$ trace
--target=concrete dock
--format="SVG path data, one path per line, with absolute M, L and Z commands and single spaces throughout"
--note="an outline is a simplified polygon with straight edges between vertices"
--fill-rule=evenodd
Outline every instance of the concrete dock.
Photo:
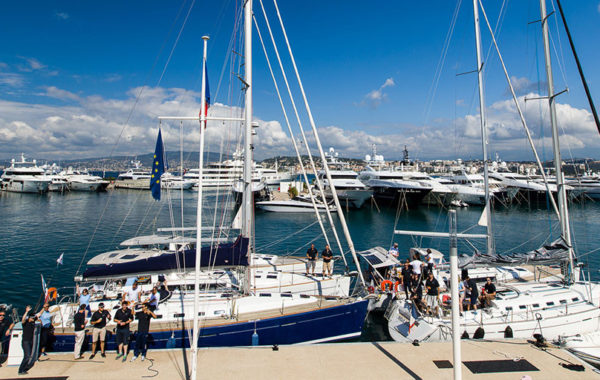
M 434 361 L 452 361 L 451 343 L 425 343 L 418 346 L 389 342 L 282 346 L 276 352 L 270 347 L 200 349 L 198 356 L 199 379 L 309 379 L 314 378 L 337 379 L 453 379 L 453 368 L 439 368 Z M 600 375 L 590 366 L 586 365 L 583 373 L 562 367 L 561 363 L 584 364 L 568 352 L 555 348 L 541 350 L 524 341 L 491 342 L 485 341 L 462 341 L 462 371 L 464 379 L 527 379 L 526 375 L 533 379 L 600 379 Z M 91 361 L 87 352 L 84 359 L 75 361 L 72 354 L 51 354 L 40 361 L 24 376 L 17 375 L 17 368 L 3 366 L 0 370 L 0 379 L 20 378 L 59 379 L 186 379 L 190 351 L 174 350 L 150 351 L 146 361 L 124 362 L 116 361 L 114 352 L 108 353 L 106 360 L 98 355 Z M 474 373 L 465 362 L 487 364 L 502 361 L 500 367 L 503 372 Z M 529 368 L 523 371 L 506 372 L 512 367 L 518 367 L 524 364 Z

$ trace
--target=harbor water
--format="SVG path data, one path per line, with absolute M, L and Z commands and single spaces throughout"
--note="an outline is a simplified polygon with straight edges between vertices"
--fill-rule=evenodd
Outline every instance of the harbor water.
M 0 278 L 0 303 L 9 303 L 20 309 L 29 304 L 38 305 L 42 290 L 41 277 L 49 286 L 59 288 L 74 286 L 73 277 L 83 271 L 88 260 L 99 253 L 118 248 L 120 242 L 135 236 L 155 234 L 158 227 L 181 226 L 180 192 L 164 193 L 161 201 L 154 201 L 148 191 L 114 190 L 104 193 L 73 192 L 65 194 L 50 193 L 42 195 L 0 192 L 0 259 L 3 263 Z M 374 246 L 389 247 L 392 242 L 399 242 L 402 257 L 407 257 L 408 248 L 418 246 L 435 248 L 447 254 L 449 240 L 392 235 L 394 229 L 422 231 L 448 231 L 448 210 L 424 205 L 408 211 L 382 207 L 379 212 L 375 205 L 367 203 L 360 210 L 352 209 L 345 212 L 356 250 L 364 250 Z M 492 215 L 497 253 L 526 252 L 558 238 L 559 231 L 555 216 L 546 209 L 521 207 L 497 208 Z M 304 255 L 308 246 L 312 241 L 321 251 L 325 243 L 314 215 L 256 212 L 256 248 L 259 253 Z M 572 204 L 570 208 L 572 234 L 575 248 L 592 279 L 600 279 L 600 252 L 593 251 L 600 247 L 600 205 L 590 201 L 582 204 Z M 204 225 L 211 226 L 231 219 L 230 207 L 214 207 L 218 196 L 213 194 L 206 197 L 203 217 Z M 470 207 L 457 210 L 459 231 L 484 232 L 483 227 L 477 227 L 482 208 Z M 184 224 L 189 227 L 195 226 L 197 193 L 187 190 L 183 195 Z M 482 241 L 460 241 L 459 254 L 473 252 L 473 246 L 482 249 L 486 243 Z M 329 233 L 335 255 L 340 251 Z M 221 194 L 218 199 L 221 206 L 227 197 Z M 63 265 L 58 264 L 57 260 L 64 252 Z M 343 246 L 347 251 L 347 245 L 339 228 Z

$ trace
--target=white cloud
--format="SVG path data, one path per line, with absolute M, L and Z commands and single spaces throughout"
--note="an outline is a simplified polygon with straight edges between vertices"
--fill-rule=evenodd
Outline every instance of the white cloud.
M 55 17 L 61 20 L 67 20 L 70 16 L 70 15 L 64 12 L 57 12 L 59 11 L 55 12 Z
M 530 81 L 527 77 L 521 77 L 511 76 L 511 82 L 516 94 L 519 95 L 526 93 L 538 91 L 538 88 L 545 88 L 546 84 L 546 81 L 534 82 Z M 509 95 L 510 91 L 507 86 L 506 94 Z
M 359 104 L 361 106 L 369 106 L 373 108 L 377 108 L 383 100 L 387 99 L 387 95 L 384 91 L 385 88 L 395 86 L 394 79 L 390 77 L 377 89 L 371 91 L 365 95 L 363 99 Z
M 15 73 L 8 73 L 0 72 L 0 86 L 5 85 L 5 86 L 14 87 L 20 87 L 23 85 L 25 80 L 23 76 L 19 74 Z
M 118 74 L 114 73 L 106 76 L 104 80 L 107 82 L 116 82 L 121 80 L 122 78 L 122 76 Z
M 153 150 L 158 129 L 157 115 L 198 115 L 200 93 L 177 88 L 132 88 L 123 99 L 111 99 L 98 96 L 83 96 L 55 87 L 47 87 L 41 95 L 69 102 L 61 105 L 30 104 L 0 100 L 0 158 L 11 158 L 22 152 L 34 158 L 61 159 L 108 156 L 114 148 L 114 155 L 131 155 L 149 153 Z M 421 159 L 446 158 L 476 158 L 481 156 L 479 115 L 467 115 L 455 120 L 435 121 L 426 126 L 397 125 L 393 126 L 369 126 L 357 131 L 331 125 L 317 128 L 324 147 L 334 146 L 342 156 L 360 158 L 371 151 L 372 144 L 376 144 L 378 152 L 389 159 L 400 159 L 402 147 L 406 144 L 412 156 Z M 525 141 L 523 130 L 511 100 L 503 100 L 490 105 L 487 110 L 491 152 L 499 152 L 504 159 L 531 159 L 532 155 Z M 597 154 L 600 143 L 591 114 L 586 110 L 559 103 L 557 109 L 559 123 L 568 135 L 561 138 L 564 150 L 568 147 L 575 152 L 591 152 L 588 156 Z M 271 120 L 255 120 L 260 124 L 255 141 L 255 158 L 261 159 L 278 155 L 294 155 L 290 139 L 279 121 Z M 232 153 L 241 141 L 241 127 L 231 122 L 209 121 L 206 133 L 208 150 L 218 152 L 222 142 L 225 152 Z M 525 102 L 521 96 L 520 101 L 536 143 L 552 147 L 546 111 L 542 113 L 545 129 L 543 139 L 540 130 L 540 107 L 536 101 Z M 162 127 L 166 150 L 179 150 L 179 121 L 163 121 Z M 196 152 L 200 134 L 198 122 L 184 122 L 184 150 Z M 210 106 L 209 114 L 213 116 L 238 117 L 242 115 L 242 109 L 217 103 Z M 127 128 L 123 129 L 140 90 L 144 92 L 129 121 Z M 307 139 L 314 149 L 314 136 L 307 132 Z M 123 130 L 118 146 L 116 141 Z M 526 97 L 538 96 L 533 93 Z
M 19 71 L 26 72 L 30 72 L 45 69 L 47 66 L 43 64 L 38 60 L 36 58 L 26 57 L 18 57 L 25 61 L 25 64 L 18 65 L 17 67 Z

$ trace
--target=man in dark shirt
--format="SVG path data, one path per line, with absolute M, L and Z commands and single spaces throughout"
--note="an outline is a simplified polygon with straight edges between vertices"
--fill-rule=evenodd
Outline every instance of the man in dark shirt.
M 318 257 L 318 252 L 313 243 L 311 246 L 307 251 L 307 260 L 308 258 L 307 264 L 307 268 L 306 275 L 308 275 L 311 270 L 313 277 L 316 265 L 316 261 Z
M 332 275 L 332 264 L 333 254 L 329 246 L 330 245 L 326 245 L 324 250 L 322 251 L 323 265 L 323 277 L 325 277 L 325 273 L 327 272 L 329 277 L 333 276 Z
M 35 362 L 34 355 L 37 359 L 37 353 L 33 353 L 33 343 L 34 337 L 36 316 L 32 313 L 30 313 L 32 308 L 28 305 L 22 318 L 22 329 L 23 327 L 22 339 L 23 359 L 18 370 L 18 374 L 22 375 L 27 374 L 27 371 L 32 367 Z
M 73 321 L 74 325 L 75 339 L 74 356 L 75 360 L 82 359 L 81 351 L 82 347 L 85 337 L 85 330 L 87 309 L 88 305 L 86 304 L 81 304 L 78 309 L 78 311 L 75 315 Z
M 139 354 L 141 353 L 141 360 L 144 362 L 147 350 L 146 343 L 149 331 L 150 322 L 151 318 L 156 318 L 156 315 L 149 309 L 149 305 L 145 302 L 142 306 L 142 311 L 136 313 L 136 318 L 138 321 L 138 328 L 135 348 L 134 352 L 134 356 L 131 360 L 132 362 L 136 360 Z
M 98 306 L 98 310 L 94 312 L 91 318 L 90 323 L 93 327 L 92 332 L 93 343 L 92 344 L 92 353 L 89 359 L 93 359 L 96 353 L 97 341 L 100 341 L 101 356 L 106 358 L 105 352 L 105 348 L 106 326 L 107 320 L 111 320 L 110 313 L 104 309 L 104 304 L 100 303 Z
M 14 324 L 8 313 L 7 309 L 0 309 L 0 366 L 7 360 L 8 354 L 9 345 L 12 331 Z
M 409 293 L 411 285 L 411 281 L 412 269 L 408 260 L 404 263 L 404 265 L 401 271 L 402 283 L 405 293 L 407 300 L 409 297 Z
M 440 288 L 439 282 L 435 278 L 433 272 L 428 272 L 428 277 L 425 283 L 427 291 L 426 298 L 427 309 L 427 313 L 430 314 L 433 308 L 435 309 L 435 315 L 439 315 L 439 286 Z
M 468 276 L 466 278 L 466 288 L 467 292 L 471 295 L 469 297 L 470 301 L 468 305 L 468 310 L 471 310 L 471 307 L 473 307 L 473 310 L 477 310 L 477 302 L 479 294 L 479 293 L 476 282 L 473 280 Z
M 487 278 L 486 283 L 484 286 L 484 291 L 482 297 L 482 303 L 486 306 L 484 307 L 488 307 L 491 305 L 491 301 L 495 299 L 496 293 L 496 288 L 494 284 L 492 282 L 491 278 Z
M 129 342 L 130 328 L 130 324 L 133 320 L 132 311 L 128 307 L 128 302 L 123 300 L 121 309 L 117 310 L 114 319 L 117 324 L 116 333 L 116 342 L 118 346 L 116 359 L 123 357 L 122 361 L 125 362 L 127 357 Z
M 410 287 L 411 292 L 410 297 L 413 303 L 417 308 L 421 313 L 422 309 L 422 288 L 421 281 L 419 281 L 419 275 L 413 273 L 411 277 L 411 289 Z

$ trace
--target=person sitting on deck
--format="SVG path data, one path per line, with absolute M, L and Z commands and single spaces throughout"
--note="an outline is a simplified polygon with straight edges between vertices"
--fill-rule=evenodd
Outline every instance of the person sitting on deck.
M 307 260 L 308 258 L 307 264 L 307 268 L 306 275 L 308 275 L 311 270 L 313 277 L 316 266 L 316 261 L 318 257 L 318 251 L 312 243 L 311 246 L 307 251 Z
M 321 255 L 323 259 L 323 276 L 324 278 L 327 271 L 328 276 L 331 277 L 332 275 L 332 266 L 333 254 L 329 246 L 330 245 L 326 245 L 324 250 L 323 250 Z
M 481 302 L 485 308 L 491 306 L 491 301 L 495 299 L 496 295 L 496 288 L 494 284 L 492 282 L 491 278 L 488 277 L 486 280 L 486 284 L 484 286 L 481 298 Z
M 153 287 L 152 291 L 148 299 L 146 299 L 145 303 L 148 303 L 148 308 L 153 312 L 157 309 L 161 298 L 161 296 L 159 292 L 157 287 Z

